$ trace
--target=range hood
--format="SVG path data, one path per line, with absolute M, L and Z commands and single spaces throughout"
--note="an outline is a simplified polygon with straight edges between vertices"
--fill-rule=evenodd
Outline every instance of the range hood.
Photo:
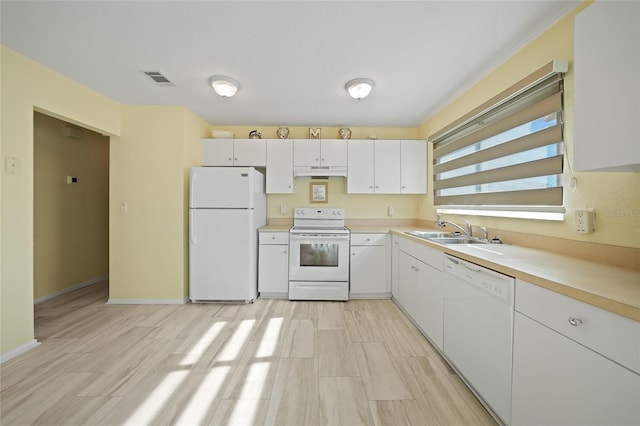
M 331 176 L 347 177 L 347 166 L 294 166 L 294 177 L 312 176 L 315 177 L 333 177 Z

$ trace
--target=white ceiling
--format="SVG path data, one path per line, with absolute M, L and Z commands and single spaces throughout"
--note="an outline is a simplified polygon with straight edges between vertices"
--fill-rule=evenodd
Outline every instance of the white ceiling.
M 577 5 L 580 1 L 162 1 L 4 1 L 0 3 L 1 43 L 124 104 L 183 105 L 212 124 L 226 125 L 350 126 L 416 127 Z M 208 78 L 218 73 L 238 80 L 242 88 L 234 98 L 219 98 L 208 85 Z M 350 99 L 343 84 L 357 76 L 374 79 L 376 86 L 370 97 L 360 101 Z M 141 74 L 140 70 L 159 70 L 175 83 L 176 87 L 158 87 Z

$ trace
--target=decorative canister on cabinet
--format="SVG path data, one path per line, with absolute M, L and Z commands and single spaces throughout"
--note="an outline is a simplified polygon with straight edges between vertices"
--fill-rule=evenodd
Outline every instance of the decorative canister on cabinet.
M 289 129 L 286 127 L 279 127 L 276 132 L 279 139 L 287 139 L 289 134 Z
M 347 140 L 351 138 L 351 129 L 347 128 L 343 128 L 339 129 L 339 135 L 341 139 Z

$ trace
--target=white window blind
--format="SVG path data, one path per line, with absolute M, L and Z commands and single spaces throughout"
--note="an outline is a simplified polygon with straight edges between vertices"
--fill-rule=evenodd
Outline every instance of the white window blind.
M 563 77 L 568 65 L 563 61 L 553 61 L 429 138 L 434 145 L 434 204 L 439 207 L 470 210 L 476 209 L 496 211 L 563 211 L 563 187 L 562 178 L 564 154 L 563 137 Z

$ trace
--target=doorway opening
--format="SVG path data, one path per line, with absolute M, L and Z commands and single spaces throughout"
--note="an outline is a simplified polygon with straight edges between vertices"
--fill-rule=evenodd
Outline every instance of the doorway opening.
M 99 283 L 108 289 L 109 264 L 109 137 L 38 112 L 34 113 L 34 303 L 37 304 L 61 295 Z

